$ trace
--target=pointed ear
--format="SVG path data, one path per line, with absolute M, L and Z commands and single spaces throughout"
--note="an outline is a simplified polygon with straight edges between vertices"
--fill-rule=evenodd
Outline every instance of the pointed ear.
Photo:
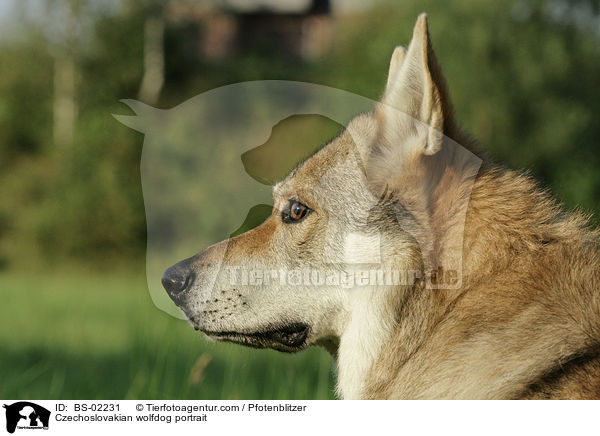
M 429 155 L 437 153 L 442 146 L 443 136 L 452 125 L 451 111 L 443 77 L 432 48 L 427 23 L 427 16 L 423 13 L 418 19 L 414 29 L 412 40 L 406 52 L 400 47 L 395 50 L 391 60 L 388 82 L 381 104 L 378 108 L 379 118 L 385 125 L 385 139 L 392 143 L 405 143 L 407 131 L 420 136 L 419 141 L 409 141 L 414 147 L 416 143 L 423 153 Z
M 398 73 L 403 62 L 406 54 L 406 49 L 401 46 L 397 46 L 394 51 L 391 58 L 390 63 L 386 87 L 390 87 L 390 85 L 393 81 L 397 73 Z

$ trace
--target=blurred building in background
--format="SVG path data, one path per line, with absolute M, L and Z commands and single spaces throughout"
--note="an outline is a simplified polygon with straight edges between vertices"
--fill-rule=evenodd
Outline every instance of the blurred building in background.
M 212 60 L 220 60 L 242 52 L 251 47 L 266 46 L 288 56 L 298 57 L 311 60 L 320 58 L 330 51 L 332 39 L 331 4 L 330 0 L 286 0 L 282 1 L 268 0 L 230 0 L 222 2 L 209 2 L 193 3 L 183 0 L 170 0 L 165 7 L 165 16 L 169 22 L 178 23 L 185 22 L 192 23 L 200 28 L 197 55 Z
M 179 0 L 168 0 L 158 3 L 158 8 L 146 18 L 144 33 L 144 73 L 138 97 L 149 104 L 156 104 L 165 81 L 165 34 L 171 29 L 185 28 L 185 36 L 178 35 L 177 39 L 185 41 L 185 55 L 187 63 L 219 62 L 245 55 L 250 52 L 303 61 L 320 61 L 330 52 L 333 44 L 333 14 L 349 13 L 371 6 L 376 0 L 351 1 L 329 0 L 213 0 L 201 1 Z

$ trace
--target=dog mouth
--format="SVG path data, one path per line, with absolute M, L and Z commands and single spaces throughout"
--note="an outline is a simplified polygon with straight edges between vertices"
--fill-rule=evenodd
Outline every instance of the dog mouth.
M 310 329 L 308 325 L 301 323 L 294 323 L 276 327 L 270 327 L 263 330 L 248 333 L 231 331 L 223 331 L 221 332 L 201 330 L 209 337 L 216 340 L 235 343 L 255 348 L 272 348 L 279 351 L 290 352 L 294 352 L 304 349 L 307 345 L 307 341 Z

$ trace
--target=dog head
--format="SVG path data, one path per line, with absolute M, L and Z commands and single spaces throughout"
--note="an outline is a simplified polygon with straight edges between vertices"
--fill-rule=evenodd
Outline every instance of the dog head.
M 334 351 L 350 319 L 374 301 L 380 301 L 381 310 L 396 311 L 406 293 L 415 286 L 415 280 L 440 259 L 452 257 L 440 247 L 448 246 L 447 233 L 439 229 L 451 226 L 456 196 L 461 197 L 456 191 L 464 179 L 472 176 L 464 159 L 450 144 L 459 133 L 450 115 L 451 111 L 442 76 L 431 47 L 426 19 L 423 14 L 418 20 L 408 50 L 398 47 L 392 56 L 387 86 L 381 102 L 372 113 L 361 115 L 352 120 L 340 135 L 292 170 L 273 190 L 274 207 L 270 216 L 263 224 L 247 232 L 212 246 L 168 269 L 162 279 L 164 287 L 195 328 L 212 338 L 257 347 L 269 347 L 284 351 L 296 351 L 313 344 L 321 344 Z M 445 201 L 443 193 L 453 192 L 453 201 Z M 387 271 L 396 271 L 401 277 L 385 277 Z

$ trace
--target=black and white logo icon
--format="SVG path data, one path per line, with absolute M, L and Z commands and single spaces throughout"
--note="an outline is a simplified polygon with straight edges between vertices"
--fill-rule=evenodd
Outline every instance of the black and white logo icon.
M 48 429 L 49 421 L 51 412 L 45 408 L 34 403 L 25 401 L 22 401 L 7 405 L 2 406 L 6 409 L 6 428 L 9 433 L 14 433 L 15 429 Z

